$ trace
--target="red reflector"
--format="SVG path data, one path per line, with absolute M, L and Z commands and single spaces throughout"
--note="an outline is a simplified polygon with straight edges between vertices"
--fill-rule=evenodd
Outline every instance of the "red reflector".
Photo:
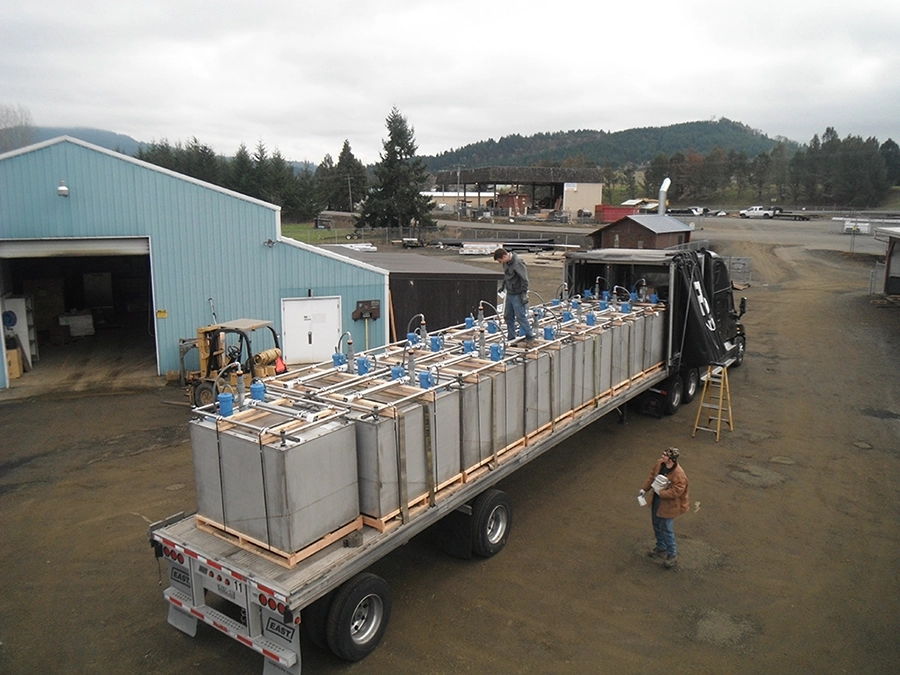
M 228 586 L 230 585 L 230 579 L 225 578 L 225 585 Z
M 170 551 L 169 547 L 164 547 L 164 554 L 166 557 L 170 557 L 171 555 L 171 549 Z
M 284 614 L 285 610 L 285 605 L 282 603 L 278 603 L 277 606 L 277 610 L 280 614 Z
M 267 598 L 266 595 L 261 593 L 259 596 L 259 601 L 261 605 L 266 606 L 267 602 Z
M 301 623 L 301 618 L 299 615 L 294 618 L 294 622 L 297 626 L 298 625 Z
M 185 560 L 183 554 L 179 553 L 178 552 L 177 559 L 180 564 L 184 564 Z
M 221 574 L 217 576 L 217 581 L 221 582 L 222 580 Z
M 273 598 L 269 598 L 267 603 L 269 608 L 274 611 L 277 607 L 277 603 L 276 602 Z

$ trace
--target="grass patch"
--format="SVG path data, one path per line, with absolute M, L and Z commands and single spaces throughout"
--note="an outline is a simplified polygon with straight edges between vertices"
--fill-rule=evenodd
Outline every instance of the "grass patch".
M 282 223 L 282 235 L 312 245 L 368 242 L 376 244 L 386 242 L 384 232 L 374 231 L 369 228 L 362 228 L 358 230 L 353 227 L 345 228 L 317 229 L 314 223 Z M 358 239 L 354 238 L 358 235 L 362 236 Z

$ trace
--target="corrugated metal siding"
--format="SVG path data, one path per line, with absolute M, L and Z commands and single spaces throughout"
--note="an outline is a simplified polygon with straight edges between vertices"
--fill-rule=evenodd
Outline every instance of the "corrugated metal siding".
M 213 298 L 220 322 L 244 317 L 273 320 L 280 333 L 281 298 L 332 295 L 343 296 L 344 330 L 350 330 L 361 345 L 365 340 L 365 326 L 355 325 L 350 316 L 358 300 L 378 299 L 387 304 L 385 274 L 364 266 L 326 256 L 306 247 L 279 242 L 271 249 L 262 242 L 279 238 L 280 208 L 236 195 L 76 141 L 65 140 L 0 159 L 0 238 L 32 238 L 118 236 L 149 236 L 153 274 L 153 307 L 167 316 L 156 320 L 160 372 L 179 368 L 178 339 L 195 336 L 197 326 L 211 324 L 209 298 Z M 371 345 L 382 344 L 386 331 L 370 330 Z M 66 199 L 56 195 L 60 179 L 65 180 L 70 192 Z

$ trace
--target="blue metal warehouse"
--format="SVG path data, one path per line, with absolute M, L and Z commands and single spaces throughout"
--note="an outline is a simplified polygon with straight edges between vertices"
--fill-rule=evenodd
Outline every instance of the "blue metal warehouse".
M 273 321 L 285 344 L 292 335 L 284 335 L 283 314 L 286 301 L 335 298 L 337 332 L 350 331 L 356 344 L 376 347 L 388 342 L 388 320 L 360 321 L 357 304 L 388 306 L 388 271 L 281 236 L 281 208 L 69 137 L 62 137 L 0 155 L 0 300 L 5 308 L 28 298 L 36 332 L 58 330 L 59 315 L 75 318 L 87 315 L 101 323 L 105 316 L 131 315 L 147 325 L 154 336 L 158 374 L 179 369 L 179 340 L 196 336 L 197 327 L 212 323 L 211 306 L 221 322 L 245 317 Z M 10 386 L 9 361 L 0 358 L 0 389 Z M 313 329 L 301 339 L 312 343 Z M 311 324 L 317 323 L 318 315 L 310 312 Z

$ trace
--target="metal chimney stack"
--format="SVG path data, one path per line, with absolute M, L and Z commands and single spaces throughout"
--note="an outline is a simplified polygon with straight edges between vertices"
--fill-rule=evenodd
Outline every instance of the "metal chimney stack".
M 658 215 L 666 215 L 666 201 L 667 191 L 671 183 L 670 177 L 666 177 L 662 183 L 659 192 L 658 201 L 659 199 L 658 208 Z

